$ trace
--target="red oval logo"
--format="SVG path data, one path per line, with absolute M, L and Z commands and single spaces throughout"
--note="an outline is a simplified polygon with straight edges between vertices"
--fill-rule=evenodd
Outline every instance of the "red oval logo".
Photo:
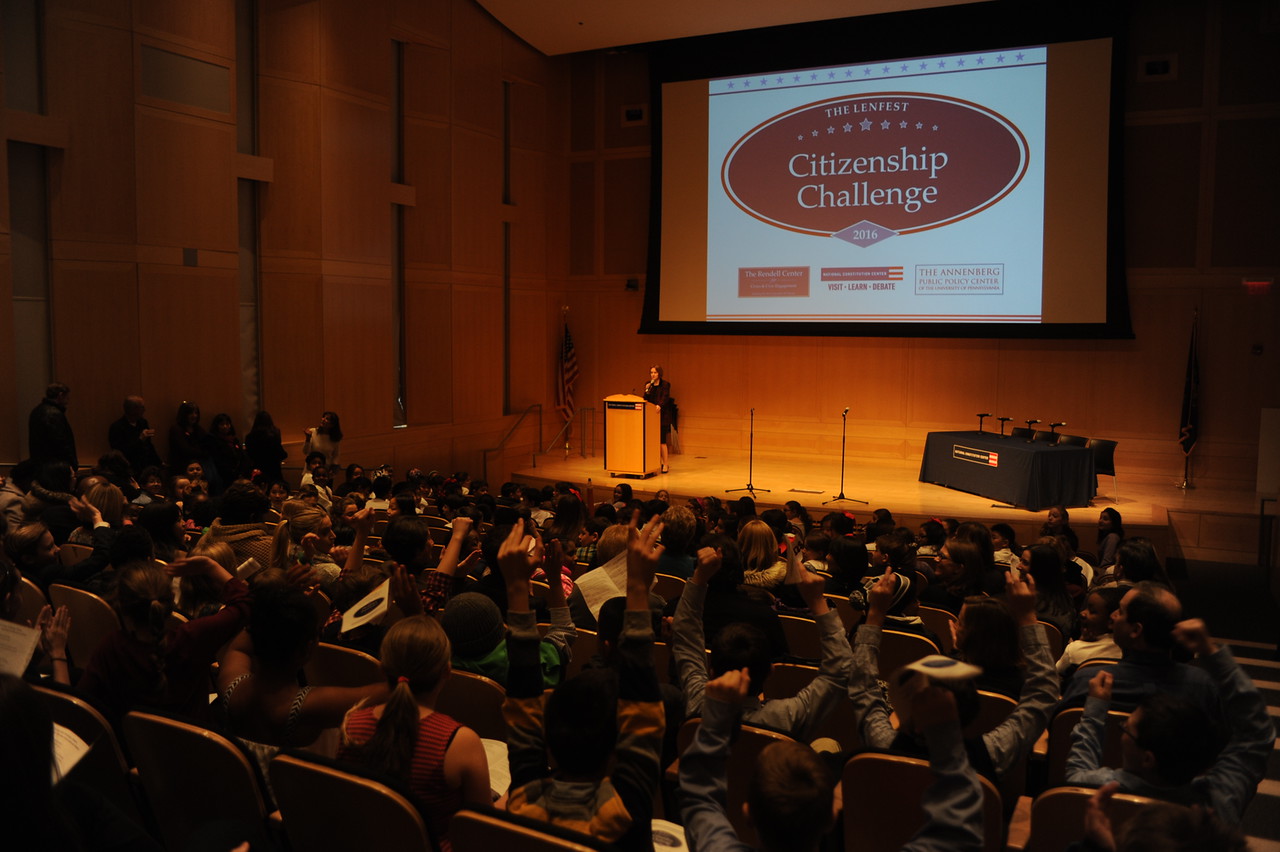
M 963 220 L 991 206 L 1011 192 L 1027 172 L 1029 152 L 1025 137 L 1010 120 L 978 104 L 945 96 L 904 92 L 840 97 L 816 102 L 782 113 L 754 127 L 731 147 L 722 165 L 721 180 L 728 197 L 747 214 L 775 226 L 812 235 L 832 236 L 859 223 L 873 223 L 903 235 Z

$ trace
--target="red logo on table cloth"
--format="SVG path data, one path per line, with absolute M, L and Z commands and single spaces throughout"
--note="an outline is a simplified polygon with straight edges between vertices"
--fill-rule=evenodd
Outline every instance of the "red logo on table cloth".
M 779 228 L 820 236 L 833 236 L 864 247 L 892 236 L 935 228 L 970 217 L 998 202 L 1016 187 L 1028 169 L 1028 143 L 1019 129 L 1005 117 L 976 103 L 938 95 L 887 92 L 822 100 L 779 114 L 756 126 L 734 144 L 722 164 L 721 181 L 727 196 L 747 214 Z
M 994 467 L 999 467 L 998 452 L 990 451 L 958 445 L 953 445 L 953 459 Z

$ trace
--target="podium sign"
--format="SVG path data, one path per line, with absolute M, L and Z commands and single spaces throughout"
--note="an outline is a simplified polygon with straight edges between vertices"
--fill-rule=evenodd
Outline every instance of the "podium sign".
M 604 464 L 606 471 L 615 476 L 621 474 L 642 476 L 657 472 L 660 468 L 660 412 L 658 406 L 645 402 L 643 398 L 630 394 L 618 394 L 603 398 L 603 405 L 605 413 Z

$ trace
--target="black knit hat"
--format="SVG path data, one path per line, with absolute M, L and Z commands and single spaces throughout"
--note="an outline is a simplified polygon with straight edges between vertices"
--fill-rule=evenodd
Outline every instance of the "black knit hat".
M 482 594 L 471 592 L 457 595 L 448 602 L 440 619 L 442 625 L 451 643 L 454 658 L 477 659 L 484 657 L 504 639 L 506 630 L 501 612 L 492 599 Z

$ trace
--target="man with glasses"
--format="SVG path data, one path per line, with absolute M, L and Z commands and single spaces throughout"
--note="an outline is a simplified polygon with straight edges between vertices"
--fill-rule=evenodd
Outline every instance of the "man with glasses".
M 1122 728 L 1122 769 L 1101 766 L 1107 712 L 1111 705 L 1114 677 L 1107 669 L 1092 677 L 1083 715 L 1072 734 L 1072 749 L 1067 762 L 1067 784 L 1097 787 L 1117 781 L 1119 791 L 1188 805 L 1207 804 L 1225 825 L 1237 824 L 1263 778 L 1276 734 L 1264 700 L 1250 678 L 1241 671 L 1228 649 L 1213 642 L 1203 621 L 1196 619 L 1177 623 L 1172 632 L 1175 640 L 1200 659 L 1220 689 L 1231 737 L 1223 747 L 1218 727 L 1201 707 L 1174 692 L 1158 692 L 1140 702 Z

